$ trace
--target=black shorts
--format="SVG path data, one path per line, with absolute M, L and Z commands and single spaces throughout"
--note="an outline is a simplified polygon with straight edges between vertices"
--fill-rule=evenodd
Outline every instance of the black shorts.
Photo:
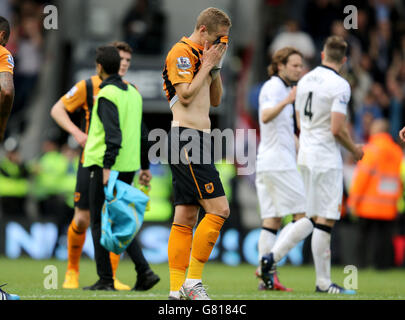
M 172 174 L 172 178 L 174 198 L 174 205 L 189 204 L 199 205 L 199 199 L 211 199 L 226 195 L 225 194 L 218 172 L 214 164 L 214 149 L 213 140 L 210 134 L 198 130 L 181 127 L 172 127 L 168 136 L 168 159 Z
M 90 208 L 89 205 L 89 190 L 90 176 L 90 172 L 89 168 L 85 167 L 83 167 L 81 162 L 80 161 L 78 168 L 76 186 L 74 197 L 74 206 L 80 209 L 87 210 Z

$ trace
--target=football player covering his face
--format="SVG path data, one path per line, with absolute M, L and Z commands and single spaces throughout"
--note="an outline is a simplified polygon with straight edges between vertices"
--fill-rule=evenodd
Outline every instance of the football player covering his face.
M 202 284 L 203 267 L 207 261 L 216 242 L 223 224 L 229 214 L 229 205 L 211 155 L 210 163 L 204 163 L 199 159 L 192 158 L 180 136 L 182 133 L 198 137 L 198 144 L 194 147 L 201 148 L 209 140 L 211 124 L 209 114 L 211 106 L 216 107 L 220 106 L 222 95 L 222 81 L 220 76 L 221 62 L 227 49 L 227 44 L 225 40 L 229 33 L 231 22 L 225 12 L 215 8 L 208 8 L 200 13 L 193 33 L 188 37 L 184 37 L 174 45 L 168 54 L 163 72 L 164 88 L 173 116 L 172 126 L 169 135 L 169 155 L 176 155 L 169 161 L 175 188 L 174 192 L 175 196 L 174 202 L 175 212 L 168 245 L 168 251 L 170 282 L 169 299 L 179 299 L 182 294 L 186 299 L 205 300 L 209 298 Z M 197 221 L 200 205 L 205 209 L 206 214 L 199 224 L 193 237 L 193 228 Z M 182 163 L 177 163 L 174 158 L 184 159 Z M 186 277 L 187 266 L 188 272 Z

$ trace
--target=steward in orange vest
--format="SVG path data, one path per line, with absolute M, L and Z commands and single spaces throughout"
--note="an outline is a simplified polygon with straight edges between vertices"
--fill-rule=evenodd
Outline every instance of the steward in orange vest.
M 402 192 L 402 185 L 400 173 L 401 162 L 403 156 L 401 148 L 396 144 L 388 133 L 388 123 L 384 120 L 375 120 L 372 125 L 370 131 L 370 139 L 364 148 L 364 156 L 362 160 L 358 162 L 351 185 L 348 202 L 352 212 L 361 218 L 377 220 L 382 220 L 391 221 L 395 219 L 397 214 L 397 204 Z

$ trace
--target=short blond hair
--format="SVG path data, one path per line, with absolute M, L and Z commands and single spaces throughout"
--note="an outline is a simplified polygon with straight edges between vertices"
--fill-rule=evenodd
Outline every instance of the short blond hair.
M 325 58 L 328 61 L 337 63 L 341 63 L 343 59 L 346 55 L 348 45 L 347 43 L 342 37 L 338 36 L 331 36 L 327 38 L 324 46 Z
M 219 9 L 213 7 L 209 7 L 201 12 L 198 17 L 195 29 L 199 29 L 202 25 L 206 26 L 209 33 L 211 33 L 217 31 L 219 25 L 220 26 L 225 26 L 230 27 L 232 26 L 231 21 L 228 15 L 223 11 Z

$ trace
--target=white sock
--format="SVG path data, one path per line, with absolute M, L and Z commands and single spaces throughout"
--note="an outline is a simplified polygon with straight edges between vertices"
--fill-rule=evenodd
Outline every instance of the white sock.
M 273 247 L 274 249 L 274 247 L 278 242 L 282 242 L 287 235 L 289 231 L 292 227 L 294 224 L 294 222 L 289 222 L 287 225 L 282 228 L 277 237 L 276 242 Z
M 294 223 L 280 240 L 276 242 L 272 250 L 273 254 L 274 261 L 277 263 L 294 247 L 302 240 L 306 238 L 313 230 L 313 224 L 309 218 L 305 217 L 300 219 Z
M 322 290 L 328 289 L 331 283 L 331 277 L 330 273 L 331 265 L 331 252 L 330 247 L 331 237 L 331 233 L 315 228 L 312 235 L 312 240 L 311 244 L 313 257 L 316 273 L 316 285 Z
M 264 255 L 268 255 L 271 251 L 276 241 L 276 234 L 270 231 L 263 228 L 262 227 L 261 232 L 259 238 L 258 244 L 259 262 L 259 266 L 260 264 L 261 259 Z
M 189 279 L 187 278 L 184 285 L 188 288 L 192 287 L 198 283 L 201 283 L 202 281 L 202 279 Z

